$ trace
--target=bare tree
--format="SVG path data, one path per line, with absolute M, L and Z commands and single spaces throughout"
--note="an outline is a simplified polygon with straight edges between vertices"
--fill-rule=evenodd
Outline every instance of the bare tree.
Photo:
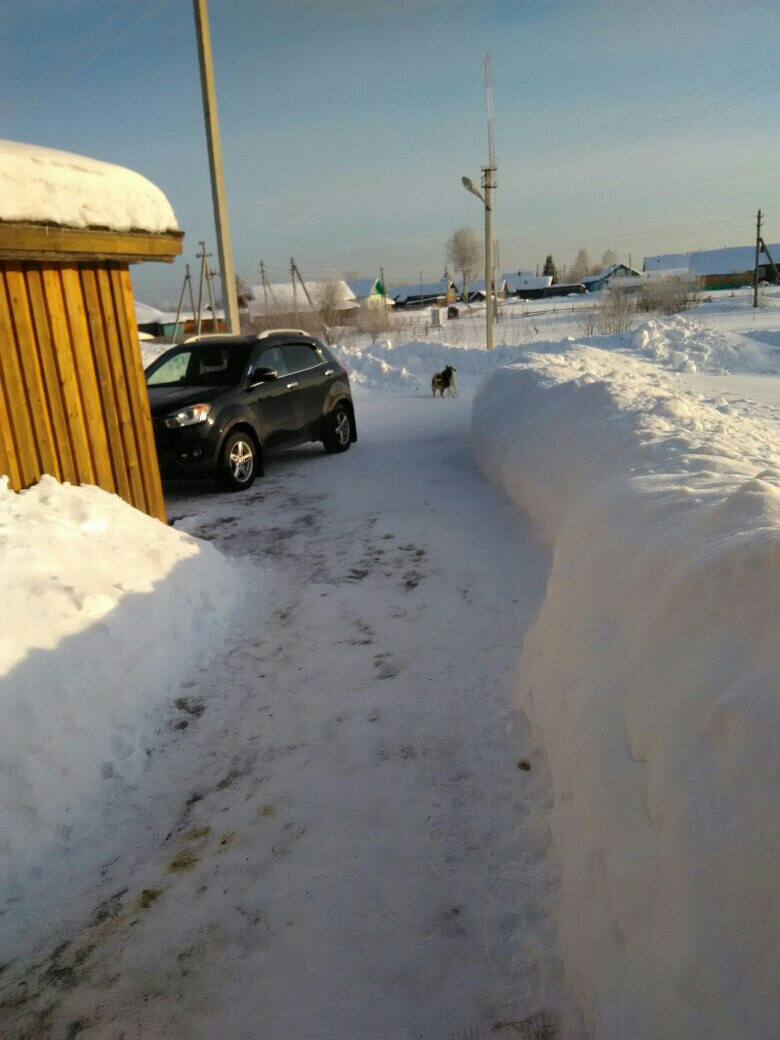
M 251 289 L 240 275 L 236 275 L 236 288 L 237 300 L 239 309 L 246 309 L 249 303 L 254 297 Z
M 581 248 L 578 252 L 573 263 L 569 269 L 568 275 L 570 283 L 575 283 L 580 281 L 592 271 L 592 265 L 586 248 Z
M 446 244 L 447 261 L 451 264 L 455 271 L 461 273 L 463 284 L 464 300 L 468 300 L 467 289 L 467 284 L 475 275 L 483 263 L 483 249 L 477 234 L 470 228 L 462 227 L 453 232 Z
M 330 278 L 318 284 L 313 295 L 313 299 L 323 326 L 328 333 L 339 321 L 345 309 L 345 305 L 342 282 L 337 279 Z
M 674 314 L 689 310 L 698 305 L 700 293 L 700 287 L 698 282 L 690 278 L 668 277 L 656 277 L 646 279 L 643 284 L 639 300 L 639 310 L 667 314 Z
M 603 254 L 601 260 L 602 269 L 608 268 L 616 263 L 618 258 L 615 250 L 611 248 L 607 248 Z
M 637 309 L 636 299 L 626 292 L 611 287 L 599 295 L 598 301 L 585 306 L 578 311 L 578 325 L 580 333 L 586 337 L 596 334 L 605 335 L 629 331 Z

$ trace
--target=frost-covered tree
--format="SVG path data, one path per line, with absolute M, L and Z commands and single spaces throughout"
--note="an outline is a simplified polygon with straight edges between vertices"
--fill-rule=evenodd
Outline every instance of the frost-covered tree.
M 473 279 L 483 262 L 483 249 L 477 234 L 470 228 L 462 227 L 453 232 L 446 244 L 446 254 L 448 263 L 462 276 L 464 297 L 467 301 L 467 282 Z
M 235 283 L 236 287 L 237 301 L 239 309 L 246 309 L 249 303 L 253 298 L 252 290 L 240 275 L 236 275 Z
M 616 263 L 617 263 L 618 259 L 616 251 L 609 247 L 603 254 L 601 261 L 602 268 L 604 269 L 611 266 Z
M 592 267 L 588 253 L 585 248 L 581 248 L 578 252 L 572 265 L 569 270 L 569 281 L 573 283 L 581 281 L 581 279 L 591 273 Z

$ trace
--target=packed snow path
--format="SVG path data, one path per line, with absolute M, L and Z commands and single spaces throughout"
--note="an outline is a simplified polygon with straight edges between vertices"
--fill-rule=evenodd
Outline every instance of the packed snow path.
M 240 495 L 215 495 L 208 484 L 169 489 L 169 516 L 240 562 L 250 590 L 230 644 L 207 671 L 187 679 L 156 738 L 141 782 L 103 798 L 103 818 L 76 837 L 68 864 L 48 867 L 9 920 L 16 929 L 15 960 L 4 942 L 0 955 L 0 1035 L 131 1039 L 149 1036 L 278 1040 L 287 1037 L 333 1040 L 580 1035 L 556 957 L 554 883 L 546 855 L 547 776 L 526 724 L 512 704 L 519 643 L 541 600 L 550 561 L 516 511 L 475 472 L 468 446 L 469 395 L 444 401 L 411 395 L 357 400 L 359 443 L 344 456 L 327 456 L 314 445 L 270 461 L 265 479 Z

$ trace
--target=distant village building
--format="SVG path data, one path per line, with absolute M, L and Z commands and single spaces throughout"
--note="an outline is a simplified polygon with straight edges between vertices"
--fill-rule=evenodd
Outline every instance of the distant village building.
M 345 280 L 334 279 L 321 281 L 306 281 L 306 293 L 300 284 L 291 282 L 259 284 L 251 287 L 252 297 L 248 307 L 250 316 L 263 317 L 271 316 L 276 320 L 293 320 L 296 314 L 310 314 L 319 310 L 326 296 L 328 297 L 328 308 L 340 319 L 346 321 L 359 306 L 355 295 Z
M 643 269 L 648 277 L 676 277 L 698 279 L 703 289 L 729 289 L 751 284 L 754 278 L 755 260 L 755 245 L 750 245 L 678 254 L 665 254 L 643 258 Z M 759 258 L 759 280 L 777 283 L 777 276 L 765 252 L 761 250 Z M 768 250 L 776 266 L 780 260 L 780 244 L 768 244 Z
M 457 288 L 453 280 L 443 278 L 435 282 L 429 283 L 420 283 L 398 286 L 388 289 L 388 295 L 399 308 L 414 308 L 419 307 L 442 306 L 454 302 Z
M 361 278 L 359 279 L 347 279 L 346 284 L 359 304 L 374 306 L 394 306 L 395 302 L 392 298 L 386 297 L 384 288 L 379 278 Z
M 530 273 L 519 272 L 502 274 L 498 281 L 502 286 L 506 297 L 539 298 L 537 294 L 551 286 L 553 281 L 552 276 L 537 276 Z
M 138 301 L 134 301 L 134 307 L 139 333 L 153 339 L 171 342 L 180 342 L 185 338 L 197 332 L 197 315 L 190 311 L 183 311 L 177 316 L 176 312 L 162 311 Z M 225 315 L 222 309 L 216 308 L 216 330 L 211 315 L 210 306 L 205 306 L 201 316 L 201 333 L 225 331 Z
M 629 289 L 641 286 L 643 279 L 642 273 L 621 263 L 609 266 L 597 274 L 583 277 L 581 281 L 587 291 L 591 293 L 601 291 L 607 288 L 616 288 Z

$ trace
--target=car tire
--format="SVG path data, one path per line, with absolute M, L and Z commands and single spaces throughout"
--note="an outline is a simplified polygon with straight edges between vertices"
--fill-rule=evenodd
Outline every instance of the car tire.
M 348 407 L 343 404 L 338 404 L 331 414 L 325 418 L 325 430 L 323 438 L 323 443 L 326 450 L 331 453 L 345 452 L 351 445 L 353 433 L 352 416 Z
M 223 445 L 215 478 L 219 487 L 226 491 L 240 491 L 250 487 L 260 472 L 260 461 L 258 449 L 251 435 L 242 430 L 228 435 Z

